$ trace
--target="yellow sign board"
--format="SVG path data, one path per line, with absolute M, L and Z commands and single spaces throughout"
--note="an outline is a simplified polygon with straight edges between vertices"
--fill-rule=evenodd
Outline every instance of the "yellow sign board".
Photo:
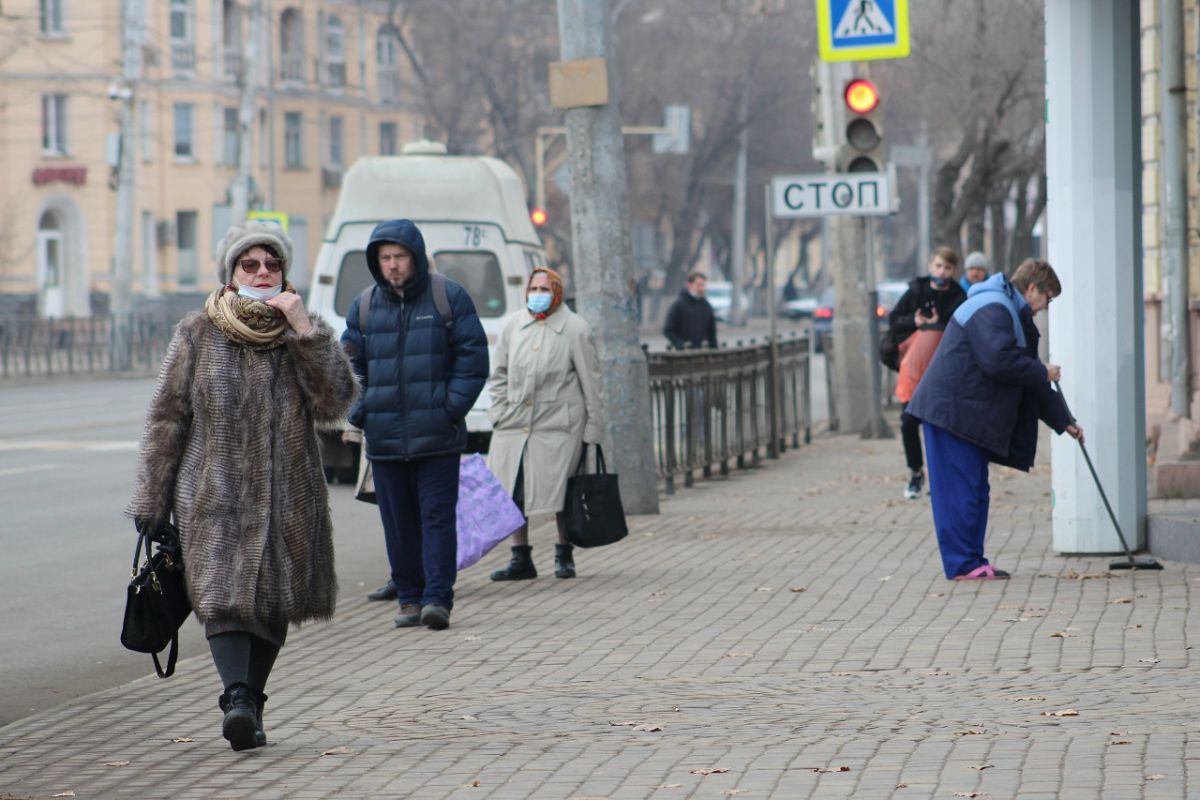
M 280 227 L 284 233 L 288 233 L 289 216 L 285 212 L 262 210 L 252 210 L 247 213 L 247 219 L 268 221 L 276 223 Z

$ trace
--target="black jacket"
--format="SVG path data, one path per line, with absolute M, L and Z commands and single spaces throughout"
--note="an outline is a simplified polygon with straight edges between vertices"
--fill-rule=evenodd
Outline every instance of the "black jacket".
M 414 224 L 406 219 L 378 224 L 367 247 L 367 261 L 378 288 L 371 296 L 366 332 L 359 329 L 359 299 L 355 299 L 346 316 L 346 330 L 341 338 L 364 390 L 349 415 L 350 423 L 365 430 L 368 458 L 382 460 L 399 460 L 463 452 L 466 444 L 465 417 L 485 384 L 489 368 L 486 336 L 467 291 L 452 281 L 446 280 L 447 297 L 453 316 L 453 325 L 448 329 L 429 292 L 428 263 L 423 238 Z M 401 243 L 415 255 L 417 273 L 397 292 L 383 277 L 378 264 L 378 248 L 385 242 Z
M 687 290 L 683 290 L 669 309 L 663 330 L 664 334 L 674 348 L 681 350 L 687 348 L 699 348 L 706 345 L 713 348 L 718 347 L 716 332 L 716 320 L 711 306 L 706 299 L 693 297 Z
M 908 290 L 897 303 L 889 315 L 889 324 L 896 342 L 902 341 L 918 329 L 913 315 L 919 310 L 926 316 L 930 316 L 932 310 L 936 309 L 939 320 L 937 324 L 926 324 L 924 329 L 945 330 L 953 313 L 966 298 L 966 293 L 957 282 L 950 280 L 946 289 L 940 290 L 933 288 L 931 277 L 927 275 L 910 280 Z

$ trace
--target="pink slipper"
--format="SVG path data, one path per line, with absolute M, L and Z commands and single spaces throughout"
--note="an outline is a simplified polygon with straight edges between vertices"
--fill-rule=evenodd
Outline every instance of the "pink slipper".
M 956 576 L 953 580 L 957 581 L 972 580 L 1001 580 L 1010 578 L 1010 574 L 1004 570 L 995 569 L 991 564 L 985 564 L 963 575 Z

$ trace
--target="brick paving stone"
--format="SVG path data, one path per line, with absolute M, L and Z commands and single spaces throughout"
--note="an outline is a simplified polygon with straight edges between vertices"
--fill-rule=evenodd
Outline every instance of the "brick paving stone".
M 1057 556 L 1050 548 L 1048 452 L 1028 475 L 995 468 L 988 557 L 1015 574 L 1011 581 L 961 585 L 942 579 L 927 501 L 905 502 L 899 443 L 819 436 L 811 445 L 665 498 L 660 516 L 631 519 L 630 536 L 615 547 L 576 551 L 579 578 L 495 585 L 486 576 L 508 558 L 504 547 L 461 576 L 454 620 L 448 632 L 392 628 L 393 607 L 344 596 L 335 622 L 294 631 L 273 675 L 266 718 L 270 747 L 233 754 L 219 735 L 218 684 L 207 654 L 188 654 L 168 683 L 151 678 L 71 703 L 0 729 L 0 796 L 42 798 L 73 789 L 75 797 L 270 798 L 760 798 L 953 798 L 955 792 L 982 791 L 995 798 L 1183 798 L 1200 796 L 1200 680 L 1190 643 L 1199 631 L 1190 600 L 1200 588 L 1200 568 L 1175 563 L 1158 573 L 1106 573 L 1107 558 Z M 533 532 L 536 562 L 551 576 L 552 534 L 544 523 Z M 630 723 L 663 725 L 662 732 L 635 731 Z M 718 767 L 730 772 L 701 776 L 692 771 Z M 1072 707 L 1079 716 L 1045 716 Z

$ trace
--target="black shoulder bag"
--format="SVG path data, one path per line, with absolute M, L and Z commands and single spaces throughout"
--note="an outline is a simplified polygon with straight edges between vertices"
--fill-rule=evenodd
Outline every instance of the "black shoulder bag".
M 184 569 L 177 529 L 168 521 L 154 533 L 160 544 L 152 555 L 150 531 L 140 531 L 133 558 L 132 577 L 128 586 L 125 612 L 120 640 L 123 646 L 132 651 L 151 654 L 158 677 L 165 678 L 173 675 L 178 655 L 178 630 L 192 611 L 184 580 Z M 170 645 L 165 671 L 160 663 L 158 654 Z M 144 548 L 146 560 L 138 567 L 139 552 Z
M 587 445 L 585 443 L 575 475 L 570 476 L 567 481 L 565 510 L 567 537 L 571 544 L 585 548 L 612 544 L 624 538 L 628 532 L 623 506 L 619 493 L 618 475 L 607 473 L 601 446 L 595 444 L 597 473 L 586 474 Z

